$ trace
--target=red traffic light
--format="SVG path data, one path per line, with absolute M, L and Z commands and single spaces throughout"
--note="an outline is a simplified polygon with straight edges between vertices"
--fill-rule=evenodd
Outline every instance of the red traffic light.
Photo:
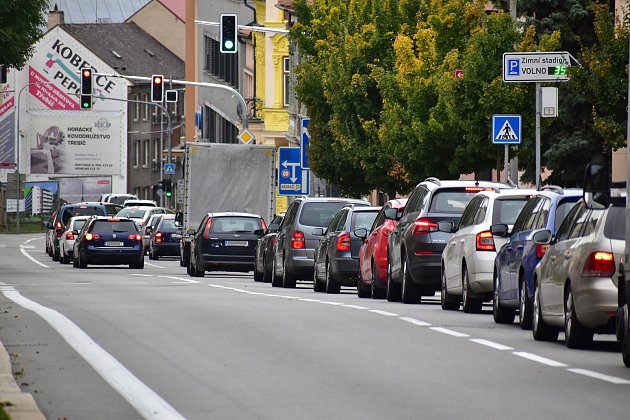
M 91 69 L 89 69 L 85 68 L 84 70 L 83 68 L 83 77 L 91 77 Z
M 162 78 L 159 76 L 154 76 L 153 81 L 153 83 L 158 84 L 158 85 L 162 83 Z

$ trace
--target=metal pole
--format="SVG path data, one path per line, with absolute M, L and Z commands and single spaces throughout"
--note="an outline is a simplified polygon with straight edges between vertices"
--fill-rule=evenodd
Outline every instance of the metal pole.
M 164 147 L 163 124 L 164 114 L 162 110 L 160 110 L 160 156 L 159 160 L 160 164 L 160 181 L 164 180 L 164 164 L 163 151 Z M 163 208 L 165 204 L 165 190 L 163 190 L 160 199 L 160 203 Z
M 510 0 L 509 8 L 512 19 L 512 20 L 516 21 L 517 15 L 517 9 L 516 11 L 517 5 L 517 0 Z
M 508 183 L 509 178 L 508 174 L 509 164 L 509 148 L 508 144 L 505 144 L 504 147 L 504 182 Z
M 535 86 L 536 100 L 536 119 L 535 126 L 536 124 L 535 139 L 535 155 L 536 167 L 535 171 L 536 183 L 536 189 L 539 190 L 540 188 L 541 156 L 541 140 L 540 136 L 541 122 L 540 117 L 541 119 L 541 83 L 537 81 Z

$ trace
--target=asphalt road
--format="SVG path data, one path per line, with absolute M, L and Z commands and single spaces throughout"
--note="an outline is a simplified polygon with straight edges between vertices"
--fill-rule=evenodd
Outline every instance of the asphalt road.
M 339 296 L 313 292 L 311 283 L 298 283 L 298 289 L 279 289 L 253 281 L 251 273 L 209 273 L 203 278 L 190 278 L 176 260 L 147 261 L 144 270 L 132 270 L 122 266 L 91 266 L 84 270 L 54 262 L 45 254 L 43 235 L 0 235 L 0 339 L 11 356 L 13 369 L 20 387 L 33 395 L 46 418 L 89 419 L 375 419 L 564 419 L 630 419 L 630 369 L 624 368 L 614 336 L 599 336 L 590 350 L 568 350 L 561 341 L 541 344 L 516 326 L 494 325 L 490 305 L 479 315 L 441 311 L 438 295 L 419 305 L 405 305 L 357 298 L 354 290 L 344 288 Z

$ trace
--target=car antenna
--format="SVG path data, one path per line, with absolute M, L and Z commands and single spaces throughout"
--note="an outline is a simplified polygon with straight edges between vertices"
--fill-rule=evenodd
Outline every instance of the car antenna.
M 475 186 L 478 187 L 479 185 L 479 181 L 477 180 L 475 180 Z

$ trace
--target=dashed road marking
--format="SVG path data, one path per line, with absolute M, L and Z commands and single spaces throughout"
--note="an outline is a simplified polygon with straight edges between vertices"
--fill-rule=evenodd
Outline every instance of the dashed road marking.
M 156 265 L 151 263 L 145 262 L 145 264 L 150 266 L 162 269 L 166 267 Z
M 469 337 L 469 335 L 467 334 L 461 333 L 457 331 L 452 330 L 440 327 L 430 327 L 431 330 L 449 335 L 462 338 L 463 337 Z
M 430 324 L 425 322 L 414 318 L 406 317 L 400 317 L 399 319 L 406 322 L 410 323 L 417 326 L 424 326 L 429 327 L 432 325 Z
M 499 350 L 513 350 L 513 348 L 508 346 L 493 342 L 488 340 L 482 339 L 470 339 L 470 341 L 489 347 Z
M 583 375 L 589 377 L 597 379 L 619 385 L 625 385 L 630 384 L 630 381 L 620 378 L 588 370 L 575 368 L 570 368 L 572 369 L 567 369 L 567 371 Z
M 386 311 L 378 310 L 374 309 L 370 309 L 369 312 L 370 312 L 386 316 L 390 317 L 394 317 L 399 316 L 398 314 Z
M 569 366 L 563 363 L 534 354 L 527 352 L 513 352 L 512 354 L 529 360 L 549 366 L 554 367 L 566 367 Z
M 345 307 L 353 309 L 365 310 L 369 309 L 368 307 L 357 305 L 352 305 L 344 304 L 343 307 Z

